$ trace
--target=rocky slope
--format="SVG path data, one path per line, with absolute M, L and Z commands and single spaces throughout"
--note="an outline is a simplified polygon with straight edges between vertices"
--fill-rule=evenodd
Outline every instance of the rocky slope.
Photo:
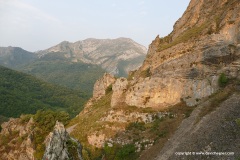
M 142 63 L 147 53 L 147 49 L 143 46 L 137 43 L 130 39 L 126 38 L 118 38 L 116 39 L 88 39 L 81 41 L 79 41 L 72 43 L 65 41 L 55 46 L 45 50 L 36 53 L 40 56 L 44 56 L 45 54 L 49 54 L 53 52 L 60 52 L 64 53 L 65 57 L 69 58 L 74 62 L 82 61 L 85 63 L 95 64 L 99 65 L 104 69 L 113 74 L 118 75 L 127 75 L 130 70 L 134 70 L 138 68 Z
M 5 160 L 10 160 L 14 159 L 23 160 L 33 160 L 34 158 L 34 153 L 35 151 L 33 141 L 32 127 L 34 122 L 33 123 L 33 119 L 31 119 L 26 123 L 21 123 L 21 119 L 19 118 L 17 119 L 11 119 L 7 122 L 5 122 L 1 125 L 2 129 L 0 133 L 0 140 L 1 138 L 0 145 L 0 159 Z
M 82 160 L 82 147 L 79 141 L 71 137 L 70 137 L 63 124 L 57 121 L 52 132 L 51 131 L 47 137 L 45 134 L 46 130 L 40 130 L 46 126 L 42 126 L 42 128 L 38 128 L 38 124 L 36 117 L 32 117 L 28 120 L 27 116 L 22 116 L 19 118 L 13 119 L 12 117 L 8 122 L 4 122 L 1 126 L 2 129 L 0 133 L 0 160 L 33 160 L 37 159 L 50 160 L 62 160 L 69 159 L 78 160 Z M 43 142 L 39 143 L 39 139 L 41 141 L 45 139 L 44 144 L 45 142 L 46 148 L 44 154 L 38 152 L 44 148 Z M 45 116 L 45 121 L 47 120 Z
M 38 58 L 37 55 L 31 52 L 29 52 L 18 47 L 0 47 L 0 65 L 2 65 L 11 68 L 15 68 L 15 69 L 19 67 L 34 61 L 34 60 Z
M 239 137 L 235 135 L 238 130 L 236 121 L 240 116 L 238 112 L 233 116 L 232 110 L 239 108 L 238 101 L 239 90 L 231 89 L 227 92 L 223 87 L 228 84 L 238 88 L 240 77 L 240 4 L 239 0 L 192 0 L 183 16 L 175 23 L 173 32 L 164 38 L 157 37 L 149 47 L 147 56 L 143 64 L 137 71 L 131 72 L 128 78 L 118 78 L 107 84 L 112 87 L 110 92 L 106 92 L 107 87 L 102 83 L 98 83 L 101 87 L 102 91 L 97 91 L 103 95 L 100 99 L 95 98 L 91 99 L 84 110 L 77 118 L 73 120 L 71 125 L 77 125 L 71 133 L 86 144 L 97 147 L 103 147 L 106 143 L 110 146 L 114 146 L 115 142 L 122 145 L 133 143 L 137 147 L 139 143 L 145 149 L 154 144 L 152 148 L 159 149 L 154 151 L 148 150 L 139 158 L 146 159 L 155 159 L 146 155 L 156 155 L 171 136 L 183 133 L 181 136 L 191 138 L 187 143 L 183 142 L 175 138 L 171 145 L 177 144 L 176 148 L 168 152 L 171 146 L 163 149 L 159 157 L 167 155 L 165 159 L 172 159 L 176 158 L 171 154 L 184 148 L 180 145 L 192 147 L 196 150 L 203 151 L 213 141 L 211 151 L 226 151 L 228 147 L 237 152 L 237 145 L 231 145 L 226 141 L 234 141 L 239 142 Z M 205 130 L 211 130 L 211 134 L 215 134 L 215 138 L 207 139 L 201 142 L 195 139 L 199 136 L 203 136 Z M 178 130 L 178 126 L 184 118 L 187 118 L 190 114 L 189 108 L 195 109 L 192 116 L 188 120 L 188 124 L 192 124 L 193 128 L 183 123 L 184 127 Z M 201 103 L 211 100 L 211 105 L 204 106 L 200 114 L 195 114 L 201 107 Z M 216 114 L 212 113 L 218 106 L 225 109 L 218 109 L 216 115 L 219 119 L 210 118 Z M 192 129 L 200 132 L 198 135 L 188 131 Z M 157 129 L 157 137 L 149 136 Z M 90 131 L 79 125 L 91 126 Z M 81 129 L 81 135 L 88 134 L 86 137 L 77 135 Z M 232 117 L 231 122 L 226 121 L 226 117 Z M 230 94 L 222 97 L 221 92 Z M 155 115 L 166 115 L 163 117 L 157 118 Z M 216 140 L 225 137 L 224 141 L 218 141 Z M 228 110 L 225 115 L 221 110 Z M 140 115 L 147 113 L 143 119 Z M 135 136 L 140 133 L 136 130 L 141 130 L 139 137 Z M 231 105 L 231 108 L 226 108 L 227 104 Z M 149 116 L 151 120 L 144 121 Z M 231 135 L 227 136 L 228 132 L 228 128 Z M 208 123 L 209 127 L 202 125 Z M 210 97 L 215 97 L 212 102 Z M 217 136 L 218 131 L 222 134 Z M 138 122 L 144 123 L 140 126 Z M 205 117 L 209 116 L 205 122 Z M 224 121 L 221 117 L 221 116 L 225 117 Z M 224 131 L 220 131 L 222 126 Z M 182 132 L 185 128 L 187 132 Z M 153 129 L 149 132 L 149 128 Z M 145 144 L 140 140 L 144 140 Z M 224 126 L 219 123 L 222 122 Z M 237 156 L 229 158 L 236 158 Z
M 215 111 L 206 116 L 205 116 L 199 123 L 197 119 L 199 115 L 211 101 L 212 99 L 200 105 L 193 113 L 189 118 L 184 120 L 177 131 L 166 144 L 156 159 L 162 160 L 175 159 L 184 159 L 188 158 L 195 159 L 236 159 L 240 157 L 239 149 L 240 145 L 240 127 L 237 121 L 240 115 L 240 97 L 239 92 L 228 97 L 228 99 L 220 103 Z M 225 155 L 206 155 L 205 152 L 230 152 L 235 154 Z M 198 152 L 203 154 L 195 155 L 176 155 L 177 152 Z M 143 160 L 147 157 L 142 157 Z

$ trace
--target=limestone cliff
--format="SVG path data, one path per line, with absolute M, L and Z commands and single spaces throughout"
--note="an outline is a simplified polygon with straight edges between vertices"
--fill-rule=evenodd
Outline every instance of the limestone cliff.
M 43 158 L 43 160 L 64 160 L 68 159 L 79 160 L 83 160 L 82 157 L 82 147 L 79 141 L 71 137 L 70 137 L 63 124 L 57 121 L 53 131 L 47 137 L 45 141 L 46 145 L 46 149 Z
M 229 98 L 229 95 L 234 96 L 233 100 L 238 99 L 233 94 L 239 94 L 239 90 L 231 89 L 227 92 L 219 84 L 219 80 L 222 74 L 229 80 L 231 85 L 238 85 L 240 77 L 240 0 L 192 0 L 182 17 L 178 20 L 174 26 L 174 30 L 167 36 L 162 38 L 158 36 L 150 45 L 147 56 L 143 64 L 138 70 L 131 72 L 128 78 L 119 78 L 111 82 L 112 84 L 112 91 L 106 94 L 105 87 L 99 88 L 95 88 L 98 93 L 101 93 L 101 98 L 90 102 L 74 121 L 75 128 L 72 133 L 89 146 L 94 146 L 100 148 L 107 143 L 109 147 L 116 143 L 122 145 L 132 143 L 137 147 L 139 152 L 143 150 L 139 145 L 146 149 L 155 143 L 155 151 L 147 151 L 143 154 L 142 159 L 148 159 L 148 156 L 158 152 L 173 134 L 176 130 L 179 134 L 183 133 L 184 128 L 177 130 L 183 119 L 188 118 L 188 124 L 192 124 L 194 129 L 199 131 L 199 127 L 206 131 L 202 125 L 197 122 L 203 123 L 204 116 L 209 114 L 224 101 Z M 199 114 L 195 114 L 203 102 L 215 96 Z M 171 146 L 162 151 L 170 157 L 165 159 L 177 158 L 171 156 L 175 148 L 170 153 L 167 151 Z M 235 119 L 239 116 L 238 112 L 235 117 L 231 120 L 234 127 L 230 127 L 232 132 L 236 126 Z M 177 151 L 182 149 L 176 137 L 171 145 L 177 144 L 179 149 Z M 221 127 L 216 119 L 215 133 Z M 189 120 L 190 114 L 194 107 L 197 108 Z M 191 135 L 192 141 L 195 137 L 189 132 L 184 137 Z M 205 123 L 209 123 L 213 119 L 209 118 Z M 78 136 L 79 131 L 82 135 L 86 134 L 88 136 Z M 209 146 L 199 143 L 203 148 Z M 223 137 L 228 132 L 221 132 Z M 228 94 L 220 98 L 222 93 Z M 88 125 L 89 129 L 80 125 Z M 217 142 L 213 145 L 221 145 L 221 143 Z M 236 150 L 236 144 L 231 146 Z M 189 128 L 185 126 L 187 133 Z M 194 146 L 193 140 L 190 144 Z M 227 142 L 224 146 L 228 147 Z M 237 108 L 236 104 L 233 108 Z
M 101 79 L 97 80 L 95 84 L 94 85 L 93 94 L 93 98 L 96 99 L 100 99 L 102 97 L 106 94 L 106 90 L 108 89 L 109 86 L 110 88 L 109 87 L 110 92 L 112 88 L 111 87 L 111 86 L 116 80 L 116 78 L 110 74 L 106 73 L 105 73 L 103 77 Z
M 125 102 L 129 105 L 140 107 L 150 107 L 157 108 L 165 107 L 179 103 L 181 99 L 185 101 L 190 106 L 196 105 L 200 99 L 211 95 L 219 89 L 218 84 L 218 77 L 223 72 L 229 79 L 240 78 L 240 14 L 240 4 L 238 0 L 200 0 L 202 1 L 192 0 L 183 16 L 175 24 L 173 32 L 166 37 L 162 38 L 157 37 L 149 47 L 147 57 L 141 68 L 132 75 L 127 88 L 119 103 L 121 103 L 124 96 Z M 113 97 L 112 101 L 119 101 Z

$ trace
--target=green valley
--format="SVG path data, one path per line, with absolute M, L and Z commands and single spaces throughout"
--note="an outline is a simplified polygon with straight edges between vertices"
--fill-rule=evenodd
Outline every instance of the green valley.
M 62 111 L 66 111 L 72 116 L 74 116 L 80 112 L 83 108 L 84 103 L 89 97 L 89 95 L 79 91 L 74 91 L 65 87 L 62 87 L 44 82 L 30 75 L 16 71 L 0 66 L 0 74 L 1 72 L 0 81 L 0 102 L 1 100 L 0 110 L 1 116 L 8 117 L 18 117 L 22 114 L 31 114 L 36 113 L 37 110 L 44 109 L 49 109 Z
M 20 69 L 22 71 L 29 74 L 36 76 L 36 77 L 48 82 L 51 83 L 63 86 L 71 89 L 80 91 L 85 92 L 88 94 L 92 94 L 92 89 L 95 82 L 98 79 L 104 74 L 104 70 L 100 67 L 96 65 L 88 64 L 81 62 L 73 62 L 70 60 L 64 57 L 64 53 L 58 52 L 54 53 L 52 53 L 48 54 L 29 64 Z

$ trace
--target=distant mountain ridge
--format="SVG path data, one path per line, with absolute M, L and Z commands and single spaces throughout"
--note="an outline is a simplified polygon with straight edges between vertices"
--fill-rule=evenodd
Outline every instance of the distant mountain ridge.
M 32 62 L 38 58 L 37 55 L 31 52 L 29 52 L 21 48 L 17 47 L 13 47 L 9 46 L 10 47 L 0 47 L 0 64 L 7 67 L 11 68 L 15 68 L 26 65 L 27 64 L 31 62 Z
M 69 59 L 73 62 L 77 62 L 81 61 L 85 63 L 100 65 L 104 69 L 109 72 L 115 75 L 126 76 L 130 70 L 134 70 L 140 67 L 146 55 L 147 51 L 146 47 L 137 43 L 132 40 L 128 38 L 106 39 L 98 39 L 90 38 L 85 40 L 72 43 L 68 42 L 69 41 L 64 41 L 59 44 L 48 49 L 36 52 L 36 53 L 40 58 L 48 54 L 59 52 L 64 54 L 65 57 Z

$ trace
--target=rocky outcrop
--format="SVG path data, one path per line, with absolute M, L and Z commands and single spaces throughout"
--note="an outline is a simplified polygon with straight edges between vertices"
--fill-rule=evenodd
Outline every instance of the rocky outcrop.
M 140 107 L 144 107 L 161 108 L 176 104 L 183 100 L 190 106 L 198 104 L 199 100 L 216 92 L 219 88 L 218 82 L 219 76 L 223 73 L 229 78 L 240 78 L 240 29 L 240 3 L 236 0 L 229 1 L 225 0 L 218 1 L 218 0 L 211 1 L 207 0 L 198 1 L 192 0 L 187 10 L 175 25 L 172 33 L 166 37 L 162 38 L 157 37 L 149 47 L 148 54 L 146 59 L 141 67 L 132 76 L 133 78 L 129 81 L 127 90 L 123 93 L 120 89 L 113 90 L 112 104 L 119 98 L 128 105 Z
M 122 78 L 117 79 L 115 83 L 113 84 L 112 88 L 113 92 L 111 100 L 111 106 L 113 107 L 124 102 L 124 94 L 127 90 L 128 86 L 128 82 L 126 78 L 120 77 Z
M 0 145 L 0 159 L 5 160 L 10 160 L 14 159 L 23 160 L 34 160 L 34 153 L 35 151 L 33 143 L 33 133 L 32 135 L 33 120 L 32 118 L 26 123 L 21 122 L 20 118 L 16 119 L 11 118 L 8 122 L 5 122 L 1 125 L 2 129 L 0 136 L 1 140 Z
M 93 95 L 93 99 L 97 99 L 95 100 L 99 99 L 106 94 L 106 89 L 116 81 L 116 78 L 110 74 L 106 73 L 105 73 L 103 77 L 96 81 L 95 85 L 94 83 Z
M 48 136 L 45 141 L 46 145 L 46 149 L 43 158 L 43 160 L 63 160 L 70 159 L 79 160 L 83 160 L 82 155 L 82 147 L 80 143 L 75 139 L 71 137 L 70 137 L 63 124 L 57 121 L 53 131 Z
M 49 54 L 59 52 L 64 53 L 65 57 L 75 62 L 81 61 L 85 63 L 95 64 L 99 65 L 108 72 L 112 74 L 117 75 L 126 76 L 130 70 L 134 70 L 140 67 L 147 53 L 147 49 L 143 46 L 137 43 L 132 40 L 127 38 L 107 39 L 96 39 L 90 38 L 92 39 L 87 39 L 82 41 L 78 41 L 74 43 L 72 43 L 65 41 L 57 45 L 46 50 L 40 51 L 36 53 L 40 56 L 44 56 L 45 54 Z
M 108 93 L 106 92 L 111 92 L 112 90 L 112 84 L 115 83 L 116 79 L 114 76 L 108 73 L 105 73 L 102 78 L 101 78 L 95 82 L 93 92 L 93 97 L 89 99 L 85 106 L 85 107 L 82 113 L 84 113 L 88 112 L 89 109 L 91 109 L 91 107 L 95 102 L 99 100 L 104 96 Z M 81 115 L 81 112 L 80 113 Z

